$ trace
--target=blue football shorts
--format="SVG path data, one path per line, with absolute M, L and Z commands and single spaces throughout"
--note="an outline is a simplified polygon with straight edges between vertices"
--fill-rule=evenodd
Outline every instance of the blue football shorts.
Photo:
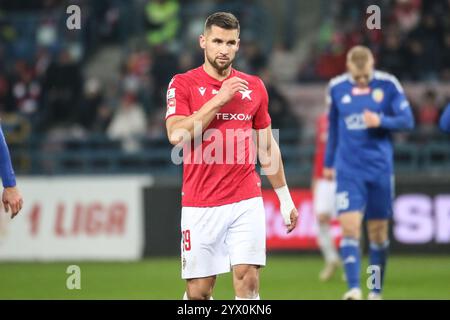
M 394 176 L 390 173 L 381 174 L 371 179 L 361 177 L 357 175 L 350 175 L 346 173 L 338 173 L 336 177 L 337 182 L 336 203 L 338 214 L 354 211 L 359 211 L 364 213 L 364 219 L 389 219 L 392 215 L 392 206 L 394 195 Z

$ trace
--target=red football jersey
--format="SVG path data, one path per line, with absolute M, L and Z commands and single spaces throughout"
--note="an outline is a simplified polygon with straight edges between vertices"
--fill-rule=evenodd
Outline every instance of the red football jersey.
M 256 171 L 254 159 L 256 155 L 252 137 L 252 129 L 257 130 L 267 128 L 271 122 L 268 112 L 268 94 L 261 79 L 232 69 L 228 78 L 236 76 L 248 81 L 248 89 L 236 93 L 232 100 L 223 106 L 203 133 L 203 140 L 197 145 L 193 139 L 188 146 L 188 152 L 183 152 L 183 172 L 182 205 L 189 207 L 205 207 L 225 205 L 254 197 L 261 196 L 261 184 L 259 176 Z M 208 75 L 202 66 L 184 73 L 176 75 L 169 84 L 167 94 L 167 106 L 166 121 L 169 117 L 177 115 L 190 116 L 198 110 L 220 90 L 222 82 Z M 213 142 L 217 147 L 222 139 L 222 150 L 212 147 Z
M 314 162 L 313 178 L 316 179 L 323 178 L 324 159 L 328 133 L 328 119 L 327 114 L 321 114 L 316 121 L 316 144 Z

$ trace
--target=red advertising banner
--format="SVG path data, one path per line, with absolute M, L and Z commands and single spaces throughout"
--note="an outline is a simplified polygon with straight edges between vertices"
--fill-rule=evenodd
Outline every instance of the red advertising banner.
M 318 248 L 316 239 L 318 230 L 316 218 L 313 211 L 312 192 L 307 189 L 294 189 L 290 190 L 291 195 L 299 213 L 299 218 L 297 227 L 289 234 L 286 233 L 286 229 L 280 212 L 279 201 L 275 193 L 272 189 L 263 190 L 263 197 L 266 215 L 266 224 L 267 250 L 278 250 L 289 249 L 302 250 L 317 250 Z M 331 231 L 336 243 L 340 241 L 341 231 L 337 220 L 335 218 L 332 220 Z

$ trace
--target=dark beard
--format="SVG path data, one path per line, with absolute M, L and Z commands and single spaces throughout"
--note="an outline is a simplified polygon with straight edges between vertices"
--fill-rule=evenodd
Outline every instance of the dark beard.
M 209 62 L 218 72 L 218 73 L 222 73 L 224 70 L 228 69 L 230 65 L 231 65 L 233 61 L 230 59 L 225 65 L 221 66 L 218 64 L 217 64 L 215 60 L 211 60 L 208 56 L 207 58 Z

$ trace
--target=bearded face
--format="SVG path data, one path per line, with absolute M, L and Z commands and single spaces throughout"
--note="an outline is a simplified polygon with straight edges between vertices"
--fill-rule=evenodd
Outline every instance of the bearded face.
M 213 25 L 210 29 L 206 30 L 205 34 L 200 37 L 200 46 L 204 49 L 205 55 L 205 62 L 209 63 L 210 65 L 220 73 L 229 68 L 234 60 L 239 47 L 239 37 L 238 30 L 232 29 L 230 30 L 221 28 L 217 26 Z

